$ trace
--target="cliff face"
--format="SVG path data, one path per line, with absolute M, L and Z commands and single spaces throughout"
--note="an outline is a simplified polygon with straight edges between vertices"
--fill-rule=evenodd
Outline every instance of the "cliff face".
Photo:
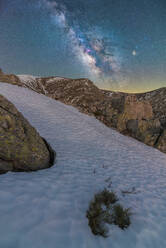
M 139 102 L 135 95 L 125 96 L 124 110 L 123 113 L 119 115 L 117 126 L 118 130 L 123 133 L 131 136 L 138 139 L 138 140 L 142 141 L 146 144 L 153 146 L 155 146 L 158 138 L 160 134 L 160 123 L 159 119 L 154 117 L 153 110 L 152 106 L 149 101 L 144 100 L 140 101 Z
M 131 136 L 146 144 L 157 148 L 166 154 L 166 88 L 159 89 L 151 92 L 139 94 L 130 94 L 118 92 L 105 91 L 98 88 L 88 79 L 71 79 L 56 77 L 39 78 L 30 76 L 24 76 L 15 76 L 14 78 L 17 85 L 29 88 L 41 94 L 43 94 L 67 104 L 71 105 L 79 109 L 82 112 L 94 116 L 108 126 L 116 129 L 123 134 Z M 0 76 L 0 80 L 13 84 L 13 78 L 9 75 L 4 75 Z M 4 78 L 8 79 L 5 81 Z

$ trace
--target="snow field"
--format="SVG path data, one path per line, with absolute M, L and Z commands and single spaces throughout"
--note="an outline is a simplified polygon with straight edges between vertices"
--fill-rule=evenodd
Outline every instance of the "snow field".
M 5 248 L 108 248 L 166 248 L 166 242 L 165 238 L 166 232 L 166 155 L 131 138 L 124 136 L 109 128 L 94 118 L 83 114 L 74 108 L 24 88 L 6 84 L 0 82 L 0 93 L 9 99 L 39 132 L 51 145 L 57 153 L 57 159 L 55 165 L 50 169 L 29 173 L 8 173 L 0 176 L 0 247 Z M 112 189 L 116 191 L 121 203 L 126 207 L 132 207 L 131 226 L 124 231 L 116 227 L 111 226 L 110 237 L 106 239 L 94 236 L 88 226 L 88 220 L 85 216 L 90 201 L 95 193 L 110 185 L 112 180 Z M 134 186 L 137 194 L 126 194 L 124 197 L 120 190 L 131 190 Z

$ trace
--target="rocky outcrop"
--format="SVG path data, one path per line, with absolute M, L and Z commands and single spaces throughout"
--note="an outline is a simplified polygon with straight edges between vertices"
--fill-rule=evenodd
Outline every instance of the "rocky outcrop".
M 0 68 L 0 81 L 8 83 L 15 85 L 22 86 L 22 83 L 16 75 L 12 74 L 7 74 L 3 73 L 3 72 Z
M 43 94 L 67 104 L 71 105 L 79 109 L 82 112 L 94 116 L 108 126 L 114 128 L 123 134 L 131 136 L 146 144 L 157 148 L 166 153 L 165 133 L 166 127 L 166 88 L 159 89 L 154 91 L 140 94 L 130 94 L 119 92 L 106 91 L 98 88 L 88 79 L 72 79 L 56 77 L 49 77 L 43 78 L 21 75 L 23 76 L 18 76 L 19 83 L 18 84 L 31 89 L 41 94 Z
M 46 168 L 52 166 L 54 162 L 55 154 L 46 140 L 44 140 L 22 115 L 15 107 L 14 105 L 1 95 L 0 96 L 0 173 L 4 173 L 8 171 L 33 171 Z
M 125 134 L 129 135 L 143 142 L 148 145 L 155 146 L 157 140 L 159 136 L 161 131 L 160 122 L 158 118 L 154 118 L 154 116 L 152 106 L 149 101 L 145 100 L 139 101 L 135 95 L 130 95 L 125 97 L 124 109 L 123 113 L 119 115 L 117 126 L 117 129 L 121 132 Z

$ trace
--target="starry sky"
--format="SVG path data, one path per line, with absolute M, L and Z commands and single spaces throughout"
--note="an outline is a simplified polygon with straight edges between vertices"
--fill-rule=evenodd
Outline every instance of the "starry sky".
M 28 74 L 40 76 L 58 76 L 76 78 L 80 78 L 84 77 L 89 78 L 100 88 L 129 92 L 142 92 L 166 86 L 166 0 L 55 0 L 0 0 L 0 67 L 5 73 L 24 74 Z

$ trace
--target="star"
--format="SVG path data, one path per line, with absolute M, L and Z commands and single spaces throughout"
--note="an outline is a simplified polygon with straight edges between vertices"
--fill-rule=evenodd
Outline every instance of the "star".
M 134 56 L 138 55 L 137 54 L 137 53 L 134 49 L 132 52 L 133 57 Z

